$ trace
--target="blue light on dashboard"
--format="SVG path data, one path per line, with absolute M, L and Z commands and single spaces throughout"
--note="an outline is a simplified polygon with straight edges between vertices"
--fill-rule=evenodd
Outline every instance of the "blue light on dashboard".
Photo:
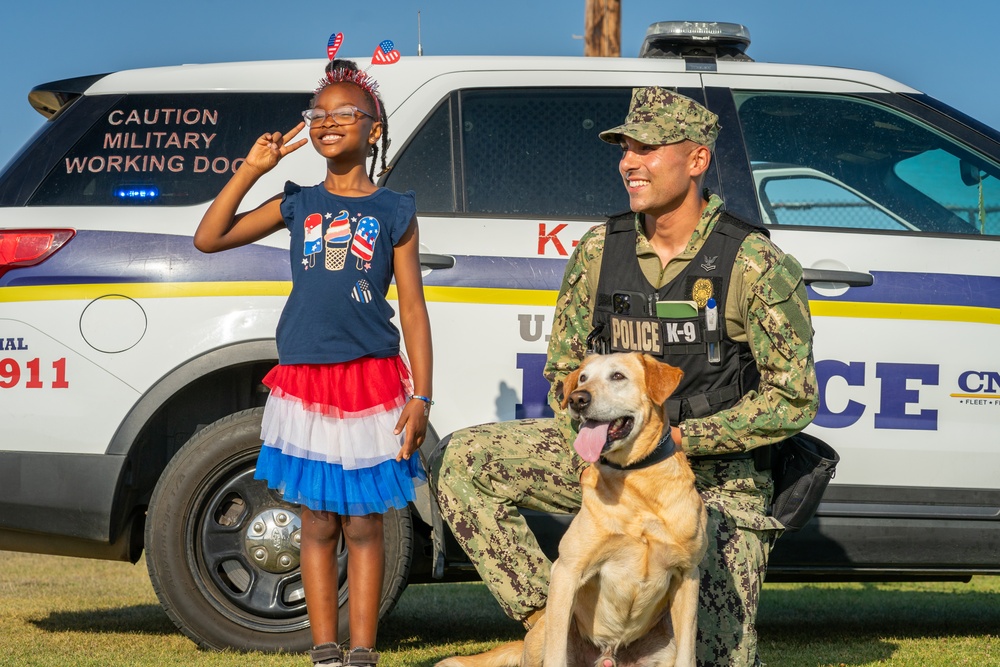
M 114 195 L 118 200 L 139 202 L 140 201 L 151 201 L 157 199 L 160 193 L 158 189 L 154 186 L 126 186 L 115 189 Z

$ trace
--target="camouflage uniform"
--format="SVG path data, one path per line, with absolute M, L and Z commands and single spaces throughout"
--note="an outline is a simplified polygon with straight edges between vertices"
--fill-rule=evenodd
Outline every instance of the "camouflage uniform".
M 698 489 L 708 508 L 709 547 L 703 564 L 699 608 L 698 665 L 753 665 L 757 662 L 755 622 L 757 603 L 771 545 L 782 526 L 767 514 L 773 487 L 770 471 L 757 472 L 752 460 L 722 460 L 699 457 L 738 452 L 777 442 L 807 426 L 816 412 L 818 397 L 812 354 L 812 330 L 800 264 L 774 247 L 763 234 L 752 233 L 744 240 L 733 267 L 725 316 L 728 335 L 734 340 L 749 343 L 761 375 L 759 390 L 747 393 L 736 406 L 707 417 L 683 421 L 681 447 L 690 455 Z M 603 224 L 584 234 L 568 263 L 557 301 L 545 372 L 552 385 L 549 401 L 557 417 L 484 425 L 456 432 L 432 465 L 431 474 L 444 518 L 508 616 L 522 620 L 545 604 L 550 566 L 517 508 L 521 507 L 550 512 L 574 512 L 580 505 L 579 475 L 586 465 L 571 447 L 575 427 L 557 403 L 564 377 L 577 368 L 584 355 L 592 318 L 590 304 L 597 289 L 605 232 Z M 712 195 L 685 251 L 664 266 L 642 231 L 641 216 L 636 217 L 636 257 L 644 274 L 654 288 L 667 284 L 695 257 L 716 223 L 723 202 Z M 696 119 L 678 131 L 684 138 L 699 137 L 699 143 L 713 143 L 717 129 L 703 108 L 691 109 L 687 99 L 655 88 L 653 92 L 676 112 L 677 126 L 690 117 Z M 601 134 L 606 139 L 636 128 L 628 124 Z M 646 142 L 657 143 L 649 127 L 638 124 Z M 633 112 L 643 109 L 633 96 Z

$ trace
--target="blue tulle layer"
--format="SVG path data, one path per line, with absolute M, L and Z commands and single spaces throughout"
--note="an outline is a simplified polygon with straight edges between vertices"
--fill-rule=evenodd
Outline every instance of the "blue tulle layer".
M 283 454 L 281 450 L 264 445 L 258 459 L 255 479 L 267 480 L 269 488 L 277 489 L 286 501 L 303 505 L 312 510 L 334 512 L 341 515 L 356 516 L 385 512 L 390 508 L 402 509 L 415 498 L 414 486 L 426 482 L 426 474 L 417 455 L 402 461 L 389 460 L 368 468 L 345 470 L 342 466 L 321 461 L 303 459 Z

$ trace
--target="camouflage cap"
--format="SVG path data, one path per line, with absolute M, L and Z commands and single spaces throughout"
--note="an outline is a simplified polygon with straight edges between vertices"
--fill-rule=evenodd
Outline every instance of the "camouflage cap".
M 719 132 L 718 116 L 693 100 L 668 89 L 656 87 L 633 88 L 630 109 L 624 124 L 600 133 L 600 138 L 609 143 L 618 143 L 622 134 L 648 145 L 665 145 L 679 142 L 687 139 L 712 149 Z

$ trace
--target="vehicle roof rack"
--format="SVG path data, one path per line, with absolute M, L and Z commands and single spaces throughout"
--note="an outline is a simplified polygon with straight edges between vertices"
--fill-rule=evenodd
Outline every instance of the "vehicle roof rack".
M 665 21 L 650 24 L 639 52 L 639 57 L 682 58 L 710 58 L 718 60 L 753 61 L 745 52 L 751 41 L 749 30 L 742 24 L 719 22 Z

